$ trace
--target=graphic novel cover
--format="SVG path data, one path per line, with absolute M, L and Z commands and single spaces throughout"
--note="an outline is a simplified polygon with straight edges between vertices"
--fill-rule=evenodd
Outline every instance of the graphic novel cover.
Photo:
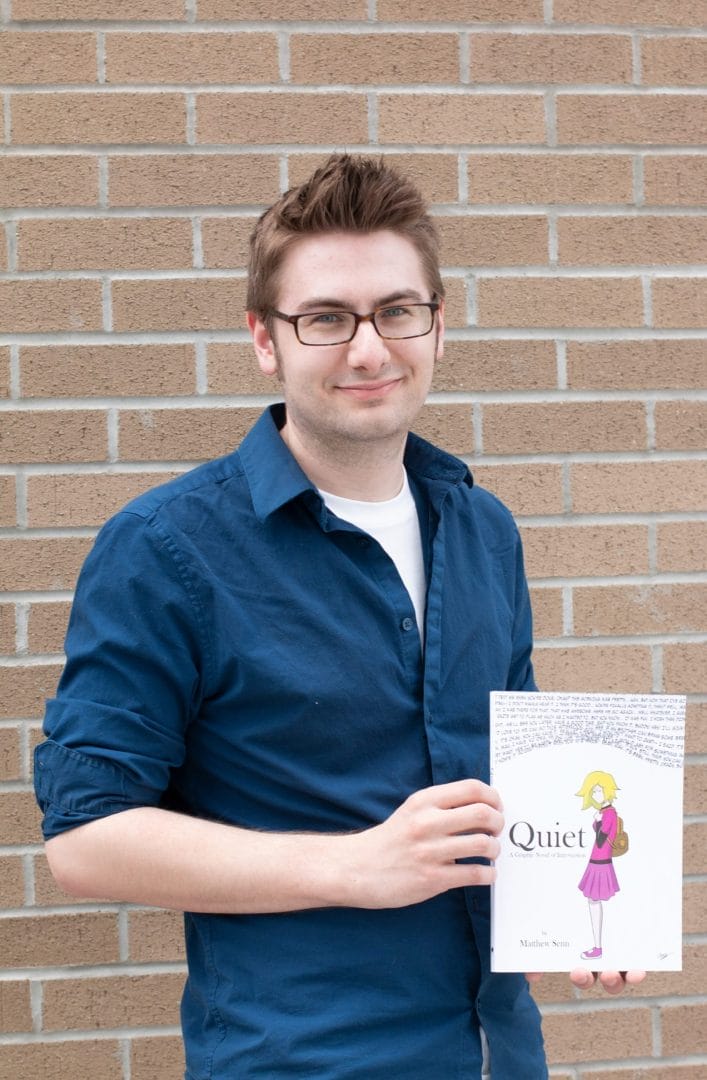
M 685 697 L 666 695 L 533 693 L 495 692 L 491 693 L 491 783 L 501 792 L 505 821 L 496 883 L 492 888 L 492 971 L 568 971 L 585 965 L 593 970 L 681 970 L 682 805 Z

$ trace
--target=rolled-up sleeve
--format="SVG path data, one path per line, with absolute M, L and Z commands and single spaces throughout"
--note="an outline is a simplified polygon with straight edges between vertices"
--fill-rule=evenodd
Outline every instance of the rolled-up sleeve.
M 91 820 L 138 806 L 158 805 L 169 785 L 171 771 L 183 763 L 187 726 L 199 708 L 208 656 L 207 628 L 199 595 L 183 554 L 154 520 L 124 511 L 102 529 L 79 577 L 66 640 L 66 665 L 54 699 L 47 703 L 44 727 L 46 739 L 35 751 L 35 791 L 44 816 L 43 831 L 46 839 Z

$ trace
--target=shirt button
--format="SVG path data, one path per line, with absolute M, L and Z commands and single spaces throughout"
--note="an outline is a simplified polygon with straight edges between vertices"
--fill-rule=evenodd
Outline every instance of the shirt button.
M 415 624 L 413 619 L 409 617 L 405 617 L 401 623 L 401 628 L 405 631 L 409 631 L 413 628 Z

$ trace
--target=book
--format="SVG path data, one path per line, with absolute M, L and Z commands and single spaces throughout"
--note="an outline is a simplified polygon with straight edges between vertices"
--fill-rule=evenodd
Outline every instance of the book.
M 685 697 L 673 695 L 597 694 L 491 692 L 491 782 L 501 793 L 505 821 L 492 896 L 491 970 L 498 972 L 568 971 L 580 967 L 601 970 L 682 970 L 682 810 Z

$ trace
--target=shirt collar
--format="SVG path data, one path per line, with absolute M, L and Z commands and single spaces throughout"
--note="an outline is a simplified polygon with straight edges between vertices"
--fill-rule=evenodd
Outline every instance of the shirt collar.
M 319 500 L 316 489 L 301 468 L 279 434 L 285 418 L 284 404 L 279 403 L 269 407 L 261 416 L 240 445 L 239 454 L 249 487 L 256 517 L 262 521 L 286 503 L 307 491 L 312 491 Z M 407 472 L 423 481 L 440 482 L 446 486 L 464 483 L 471 487 L 474 483 L 468 469 L 459 459 L 435 447 L 420 437 L 409 433 L 404 459 Z

